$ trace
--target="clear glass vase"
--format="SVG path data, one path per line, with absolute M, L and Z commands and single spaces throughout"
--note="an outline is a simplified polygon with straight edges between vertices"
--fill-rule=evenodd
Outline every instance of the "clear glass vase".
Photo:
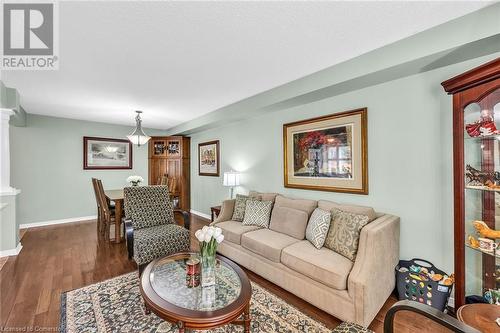
M 207 251 L 203 251 L 201 255 L 201 287 L 207 287 L 215 285 L 216 275 L 215 273 L 216 261 L 215 251 L 211 253 Z

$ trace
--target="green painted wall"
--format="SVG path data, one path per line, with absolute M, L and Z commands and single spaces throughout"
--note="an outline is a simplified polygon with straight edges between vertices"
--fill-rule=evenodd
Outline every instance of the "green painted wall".
M 105 189 L 121 188 L 127 185 L 125 179 L 130 175 L 140 175 L 147 181 L 148 171 L 147 146 L 133 147 L 133 170 L 105 170 L 93 171 L 83 170 L 83 136 L 93 136 L 115 138 L 124 138 L 134 129 L 131 127 L 27 114 L 27 127 L 10 127 L 11 161 L 11 186 L 21 189 L 18 204 L 18 224 L 22 224 L 85 216 L 96 215 L 95 199 L 91 183 L 91 177 L 101 178 Z M 151 135 L 156 131 L 146 129 L 147 133 Z M 160 135 L 160 130 L 155 133 Z
M 232 169 L 242 172 L 242 185 L 237 192 L 244 192 L 250 189 L 282 193 L 292 197 L 330 200 L 339 202 L 373 206 L 377 211 L 390 213 L 401 217 L 401 258 L 421 257 L 429 259 L 439 266 L 451 271 L 453 266 L 452 175 L 452 99 L 444 91 L 440 84 L 444 80 L 499 56 L 498 54 L 476 59 L 351 92 L 334 97 L 259 116 L 229 125 L 191 134 L 192 139 L 191 192 L 192 209 L 207 214 L 210 207 L 229 197 L 229 189 L 222 187 L 222 178 L 197 176 L 197 146 L 199 142 L 217 139 L 221 140 L 221 172 Z M 287 189 L 283 185 L 283 167 L 282 124 L 289 122 L 353 109 L 368 107 L 369 195 L 355 195 L 327 192 Z

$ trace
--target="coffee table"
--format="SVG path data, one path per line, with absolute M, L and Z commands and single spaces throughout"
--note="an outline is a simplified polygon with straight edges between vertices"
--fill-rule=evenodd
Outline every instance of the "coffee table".
M 151 311 L 161 318 L 165 320 L 178 325 L 180 333 L 194 329 L 200 329 L 204 330 L 217 327 L 231 323 L 245 326 L 245 332 L 250 332 L 250 313 L 251 285 L 245 272 L 236 264 L 227 258 L 217 255 L 216 274 L 216 286 L 202 288 L 201 285 L 196 287 L 187 287 L 186 280 L 186 261 L 193 257 L 198 257 L 197 253 L 183 252 L 155 260 L 147 265 L 141 276 L 141 293 L 144 299 L 147 311 Z

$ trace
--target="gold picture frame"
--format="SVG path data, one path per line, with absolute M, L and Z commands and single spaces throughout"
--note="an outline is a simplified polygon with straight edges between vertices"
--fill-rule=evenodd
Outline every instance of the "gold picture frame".
M 284 187 L 291 188 L 349 193 L 368 195 L 368 163 L 367 108 L 352 110 L 314 118 L 283 124 L 284 172 Z

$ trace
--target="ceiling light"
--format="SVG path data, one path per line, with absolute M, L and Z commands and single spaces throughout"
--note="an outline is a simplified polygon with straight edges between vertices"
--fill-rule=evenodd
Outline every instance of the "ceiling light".
M 142 111 L 134 111 L 138 114 L 135 118 L 136 122 L 136 126 L 133 132 L 129 135 L 127 137 L 132 143 L 138 145 L 136 146 L 140 146 L 146 144 L 150 139 L 150 137 L 143 132 L 141 123 L 142 121 L 140 115 L 143 112 Z

